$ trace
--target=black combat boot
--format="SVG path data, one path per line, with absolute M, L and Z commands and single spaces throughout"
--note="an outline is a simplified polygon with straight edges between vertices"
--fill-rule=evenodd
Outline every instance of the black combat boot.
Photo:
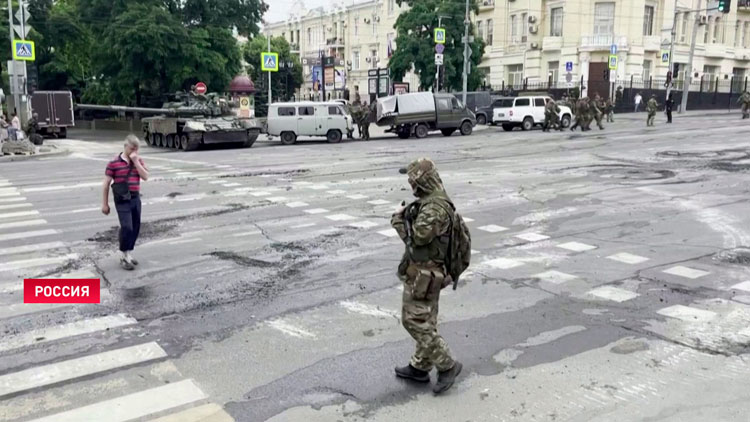
M 437 383 L 433 386 L 433 391 L 435 394 L 439 394 L 447 390 L 454 384 L 455 380 L 460 373 L 462 369 L 462 364 L 456 360 L 453 368 L 438 373 L 438 379 Z
M 395 370 L 397 377 L 408 379 L 419 382 L 430 382 L 430 377 L 429 372 L 421 370 L 415 368 L 409 364 L 409 365 L 402 367 L 396 367 Z

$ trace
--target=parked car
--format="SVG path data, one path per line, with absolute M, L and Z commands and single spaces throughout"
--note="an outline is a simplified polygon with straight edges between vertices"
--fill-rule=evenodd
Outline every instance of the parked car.
M 475 91 L 471 92 L 467 92 L 466 101 L 466 108 L 475 114 L 476 123 L 482 125 L 487 124 L 487 122 L 491 122 L 492 116 L 492 111 L 488 109 L 491 105 L 493 98 L 488 91 Z M 458 92 L 453 94 L 460 102 L 462 99 L 462 93 Z
M 512 107 L 512 101 L 515 97 L 502 97 L 492 96 L 492 102 L 490 105 L 481 108 L 476 111 L 477 121 L 479 125 L 480 119 L 480 114 L 484 118 L 486 123 L 494 125 L 493 118 L 493 113 L 495 108 L 508 107 Z
M 520 127 L 524 130 L 531 130 L 535 126 L 543 125 L 544 121 L 544 111 L 547 103 L 552 98 L 545 96 L 529 96 L 504 99 L 501 105 L 493 110 L 493 123 L 502 125 L 503 129 L 507 131 L 511 131 L 516 127 Z M 562 127 L 569 127 L 573 116 L 571 109 L 566 106 L 559 106 L 560 110 L 558 114 Z
M 458 129 L 462 135 L 470 135 L 476 123 L 475 115 L 469 110 L 454 96 L 450 94 L 435 94 L 428 92 L 418 92 L 380 98 L 377 101 L 377 108 L 376 125 L 381 126 L 390 126 L 389 130 L 395 132 L 402 139 L 409 138 L 412 134 L 417 138 L 423 138 L 427 136 L 429 131 L 438 130 L 445 136 L 450 136 Z
M 288 103 L 274 103 L 270 106 L 267 121 L 268 134 L 272 136 L 279 136 L 283 144 L 288 145 L 294 144 L 299 136 L 324 137 L 331 143 L 340 142 L 344 134 L 348 133 L 353 130 L 353 122 L 351 117 L 346 111 L 341 103 L 335 102 L 290 102 Z

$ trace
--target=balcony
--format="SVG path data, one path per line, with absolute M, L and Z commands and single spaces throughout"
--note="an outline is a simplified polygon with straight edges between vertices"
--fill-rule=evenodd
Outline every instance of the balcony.
M 300 48 L 298 44 L 290 44 L 290 52 L 293 53 L 299 54 L 300 52 Z
M 553 36 L 547 36 L 543 38 L 542 47 L 544 51 L 557 51 L 561 50 L 563 43 L 563 37 Z
M 481 12 L 494 9 L 495 5 L 495 0 L 480 0 L 478 1 L 479 9 L 480 14 Z
M 605 35 L 600 34 L 598 35 L 585 35 L 581 37 L 580 50 L 585 51 L 591 51 L 610 50 L 611 45 L 616 44 L 619 50 L 623 50 L 628 49 L 628 44 L 627 37 L 623 36 Z
M 737 2 L 738 12 L 750 12 L 750 0 L 738 0 Z
M 328 38 L 326 41 L 326 46 L 330 47 L 331 48 L 344 48 L 344 41 L 343 37 L 335 37 L 333 38 Z

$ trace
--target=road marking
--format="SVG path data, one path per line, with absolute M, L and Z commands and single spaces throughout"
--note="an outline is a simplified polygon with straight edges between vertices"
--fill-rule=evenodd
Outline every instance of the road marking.
M 152 342 L 110 351 L 33 368 L 0 376 L 0 396 L 11 394 L 103 372 L 114 369 L 145 362 L 166 357 L 166 353 L 156 342 Z
M 644 257 L 627 253 L 619 253 L 614 255 L 608 256 L 607 259 L 622 262 L 628 264 L 637 264 L 645 262 L 649 260 L 649 258 Z
M 62 185 L 46 186 L 30 188 L 24 188 L 22 192 L 41 192 L 61 190 L 66 190 L 78 188 L 90 187 L 101 186 L 102 182 L 91 182 L 81 183 L 70 185 Z
M 232 187 L 241 186 L 241 184 L 239 183 L 234 182 L 230 183 L 226 183 L 221 186 L 228 187 Z
M 252 235 L 261 234 L 261 232 L 256 230 L 257 231 L 252 231 L 248 232 L 240 233 L 233 234 L 232 237 L 243 237 Z
M 219 168 L 223 169 L 228 168 L 232 168 L 232 165 L 215 165 L 214 167 L 218 169 Z
M 47 224 L 47 221 L 43 219 L 37 219 L 33 220 L 29 220 L 0 224 L 0 230 L 8 228 L 24 227 L 31 226 Z
M 38 329 L 14 335 L 4 336 L 0 342 L 0 352 L 11 350 L 61 339 L 115 328 L 129 325 L 136 324 L 136 320 L 123 314 L 116 314 L 107 316 L 85 320 L 82 320 L 45 328 Z
M 695 308 L 681 305 L 674 305 L 674 306 L 661 309 L 656 313 L 669 317 L 688 322 L 706 322 L 713 319 L 718 315 L 714 312 Z
M 314 184 L 311 182 L 303 181 L 299 181 L 297 182 L 293 182 L 292 184 L 296 186 L 309 186 Z M 286 179 L 283 180 L 286 181 Z M 281 180 L 283 179 L 278 179 Z
M 167 243 L 167 245 L 175 245 L 189 243 L 197 242 L 203 240 L 200 238 L 189 238 L 187 239 L 183 239 L 177 240 L 170 242 Z
M 57 241 L 53 242 L 50 242 L 31 245 L 27 245 L 0 249 L 0 256 L 4 255 L 8 255 L 31 252 L 61 248 L 65 246 L 64 242 Z
M 0 203 L 4 203 L 15 202 L 24 201 L 27 199 L 24 197 L 10 197 L 6 198 L 0 198 Z
M 324 190 L 329 189 L 329 186 L 323 184 L 319 184 L 317 185 L 312 185 L 306 186 L 310 189 L 317 190 Z
M 329 194 L 336 195 L 338 195 L 343 194 L 347 192 L 343 190 L 330 190 L 326 192 Z
M 597 249 L 597 246 L 590 245 L 578 242 L 570 242 L 562 244 L 556 246 L 560 248 L 576 252 L 582 252 L 590 250 Z
M 2 220 L 19 217 L 32 216 L 38 216 L 39 212 L 35 210 L 30 210 L 32 211 L 23 211 L 0 214 L 0 220 Z
M 33 237 L 45 236 L 57 234 L 59 232 L 53 229 L 48 229 L 44 230 L 32 231 L 14 233 L 4 235 L 0 235 L 0 241 L 4 241 L 22 239 Z
M 220 179 L 221 180 L 218 180 L 210 181 L 209 184 L 221 184 L 225 183 L 225 181 Z
M 20 193 L 17 191 L 9 191 L 7 192 L 0 192 L 0 197 L 16 197 L 20 196 Z
M 538 278 L 544 281 L 555 284 L 561 284 L 578 278 L 577 276 L 553 270 L 548 271 L 544 272 L 534 275 L 533 277 Z
M 704 276 L 710 273 L 709 272 L 701 270 L 691 268 L 683 266 L 676 266 L 663 271 L 665 273 L 691 279 L 696 279 Z
M 529 242 L 535 242 L 549 239 L 550 237 L 548 236 L 536 233 L 523 233 L 525 234 L 521 234 L 514 236 L 516 237 Z
M 304 210 L 305 213 L 312 214 L 317 214 L 328 213 L 329 211 L 329 210 L 321 208 L 316 208 L 312 209 Z
M 7 188 L 0 188 L 0 194 L 12 193 L 16 194 L 18 193 L 18 189 L 15 187 L 11 187 Z
M 391 202 L 385 200 L 380 199 L 376 200 L 368 201 L 366 202 L 372 205 L 386 205 L 391 204 Z
M 31 421 L 29 422 L 76 422 L 85 421 L 108 422 L 123 422 L 145 417 L 160 412 L 206 399 L 208 397 L 195 384 L 192 380 L 188 379 L 101 402 Z
M 750 292 L 750 281 L 746 281 L 735 285 L 730 288 L 740 290 L 747 292 Z
M 491 233 L 495 233 L 505 231 L 509 229 L 507 228 L 496 225 L 487 225 L 483 226 L 477 228 L 480 230 L 485 231 Z
M 467 217 L 463 217 L 463 218 L 466 223 L 472 222 L 476 221 L 474 219 Z
M 315 334 L 295 326 L 280 319 L 276 319 L 268 322 L 267 324 L 271 327 L 293 337 L 300 338 L 316 338 Z
M 73 306 L 73 304 L 63 304 L 59 303 L 55 304 L 45 304 L 23 303 L 15 303 L 13 304 L 0 306 L 0 320 L 38 312 L 48 311 L 60 308 Z M 2 382 L 0 382 L 0 391 L 1 387 Z
M 333 221 L 346 221 L 353 220 L 357 217 L 355 217 L 345 214 L 333 214 L 335 215 L 331 215 L 324 217 Z
M 250 192 L 250 195 L 257 197 L 268 196 L 272 194 L 271 192 L 265 191 L 258 191 L 254 192 Z
M 310 205 L 308 203 L 296 201 L 297 202 L 291 202 L 284 204 L 288 207 L 293 208 L 305 207 Z
M 291 228 L 295 229 L 311 227 L 316 225 L 316 223 L 304 223 L 306 224 L 294 225 L 296 226 L 291 226 Z
M 193 175 L 193 173 L 188 171 L 182 171 L 174 173 L 179 176 L 186 176 Z
M 497 258 L 483 262 L 483 264 L 493 268 L 502 269 L 509 269 L 517 267 L 524 265 L 523 262 L 505 258 Z
M 265 198 L 265 200 L 276 203 L 283 202 L 288 200 L 288 198 L 281 196 L 277 196 L 279 197 L 273 197 Z
M 354 194 L 356 195 L 350 195 L 346 197 L 353 200 L 359 200 L 368 198 L 368 196 L 359 194 Z
M 399 236 L 397 231 L 394 229 L 392 228 L 384 230 L 380 231 L 377 232 L 377 233 L 387 237 L 395 237 Z
M 358 222 L 350 223 L 349 226 L 362 229 L 366 229 L 378 226 L 380 224 L 370 221 L 360 221 L 362 222 Z
M 0 206 L 0 210 L 13 209 L 21 208 L 30 207 L 33 205 L 29 203 L 20 203 L 22 204 L 18 204 L 4 205 Z
M 622 302 L 630 300 L 635 298 L 639 296 L 637 293 L 619 288 L 611 286 L 603 286 L 587 292 L 586 295 L 592 296 L 603 299 L 618 302 Z
M 389 310 L 383 310 L 376 306 L 365 304 L 360 302 L 352 301 L 341 301 L 340 305 L 349 311 L 352 312 L 370 316 L 390 318 L 392 317 L 399 318 L 400 316 L 397 312 Z
M 8 262 L 0 264 L 0 272 L 29 268 L 62 263 L 68 260 L 74 260 L 78 258 L 78 254 L 72 253 L 74 254 L 68 254 L 63 256 L 53 257 L 38 258 L 23 260 Z
M 208 404 L 192 408 L 177 413 L 149 421 L 151 422 L 235 422 L 235 420 L 220 406 L 214 403 L 210 403 Z

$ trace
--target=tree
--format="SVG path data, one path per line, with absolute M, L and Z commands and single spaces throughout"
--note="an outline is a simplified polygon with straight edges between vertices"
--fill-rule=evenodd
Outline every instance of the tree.
M 434 39 L 434 29 L 438 24 L 438 16 L 451 16 L 451 19 L 443 19 L 442 27 L 446 29 L 446 38 L 443 68 L 444 75 L 443 84 L 445 88 L 457 91 L 462 89 L 463 56 L 464 48 L 462 41 L 464 30 L 465 0 L 397 0 L 399 5 L 407 4 L 410 8 L 400 14 L 394 26 L 397 31 L 396 50 L 388 62 L 393 80 L 401 80 L 412 68 L 419 77 L 421 88 L 428 89 L 434 85 L 437 67 L 434 63 L 435 46 Z M 481 84 L 483 77 L 477 68 L 484 53 L 484 43 L 479 39 L 471 43 L 471 72 L 468 79 L 468 90 L 476 90 Z M 476 1 L 471 0 L 471 10 L 478 12 Z M 474 34 L 474 28 L 472 23 L 469 30 L 470 34 Z
M 279 64 L 292 63 L 291 69 L 280 66 L 279 71 L 272 75 L 272 92 L 275 97 L 285 100 L 289 100 L 295 91 L 303 83 L 302 68 L 298 56 L 292 54 L 289 43 L 282 37 L 271 37 L 271 50 L 279 54 Z M 265 108 L 267 101 L 267 72 L 261 72 L 261 53 L 267 51 L 267 37 L 257 36 L 246 43 L 243 53 L 245 60 L 248 64 L 247 73 L 259 89 L 256 98 L 256 110 Z

